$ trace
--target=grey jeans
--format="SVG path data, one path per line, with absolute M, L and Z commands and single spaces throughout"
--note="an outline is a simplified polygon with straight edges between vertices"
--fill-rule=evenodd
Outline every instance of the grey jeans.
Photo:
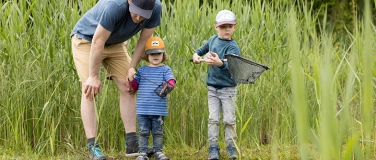
M 219 133 L 219 125 L 221 116 L 221 112 L 223 112 L 223 121 L 225 129 L 225 138 L 226 142 L 235 141 L 237 140 L 236 129 L 236 117 L 235 113 L 236 93 L 236 87 L 226 87 L 219 89 L 215 88 L 211 86 L 208 86 L 208 103 L 209 109 L 208 132 L 208 138 L 209 142 L 217 142 Z

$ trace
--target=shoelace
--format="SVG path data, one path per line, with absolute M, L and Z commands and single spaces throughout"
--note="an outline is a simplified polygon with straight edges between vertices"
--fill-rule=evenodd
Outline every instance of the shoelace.
M 165 158 L 167 158 L 166 155 L 161 152 L 157 152 L 156 154 L 158 159 Z
M 147 153 L 140 153 L 140 154 L 137 159 L 149 160 L 147 159 L 149 159 L 146 154 Z
M 209 151 L 211 155 L 215 155 L 219 153 L 220 152 L 216 149 L 212 149 Z
M 95 157 L 100 156 L 104 155 L 103 154 L 98 146 L 93 146 L 92 151 L 92 152 Z

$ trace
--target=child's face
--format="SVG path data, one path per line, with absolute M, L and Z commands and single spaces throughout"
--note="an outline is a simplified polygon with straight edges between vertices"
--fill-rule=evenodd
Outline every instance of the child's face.
M 235 24 L 224 24 L 216 27 L 215 28 L 217 31 L 219 38 L 230 40 L 231 40 L 233 34 L 235 30 L 236 26 Z
M 163 59 L 163 53 L 154 53 L 152 54 L 148 54 L 148 58 L 150 65 L 154 66 L 158 66 L 162 63 Z

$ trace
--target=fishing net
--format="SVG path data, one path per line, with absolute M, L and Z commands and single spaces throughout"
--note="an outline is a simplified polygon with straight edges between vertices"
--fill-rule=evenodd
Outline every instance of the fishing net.
M 235 82 L 245 84 L 254 83 L 257 79 L 264 71 L 269 69 L 270 68 L 266 66 L 252 61 L 241 57 L 237 55 L 233 54 L 226 54 L 225 56 L 228 63 L 228 66 L 230 71 L 231 77 Z
M 158 86 L 154 91 L 154 93 L 158 95 L 158 96 L 162 98 L 166 96 L 167 96 L 167 94 L 171 92 L 174 88 L 174 86 L 167 81 L 165 81 L 159 85 Z

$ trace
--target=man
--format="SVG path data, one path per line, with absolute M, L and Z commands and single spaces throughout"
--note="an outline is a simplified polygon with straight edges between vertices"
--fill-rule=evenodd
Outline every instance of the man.
M 140 60 L 140 57 L 144 52 L 145 43 L 154 31 L 154 28 L 160 25 L 160 20 L 162 7 L 159 0 L 100 0 L 97 4 L 86 13 L 83 16 L 76 24 L 71 34 L 72 42 L 72 49 L 74 61 L 80 81 L 82 85 L 81 108 L 81 115 L 87 140 L 91 159 L 106 159 L 95 140 L 97 132 L 97 121 L 95 116 L 94 97 L 100 93 L 102 86 L 99 76 L 101 62 L 103 64 L 107 78 L 113 80 L 116 84 L 120 93 L 120 110 L 121 116 L 126 133 L 126 156 L 138 156 L 138 140 L 136 134 L 135 96 L 134 91 L 130 89 L 129 82 L 133 80 L 135 69 Z M 131 59 L 126 48 L 126 41 L 139 32 L 141 32 Z

